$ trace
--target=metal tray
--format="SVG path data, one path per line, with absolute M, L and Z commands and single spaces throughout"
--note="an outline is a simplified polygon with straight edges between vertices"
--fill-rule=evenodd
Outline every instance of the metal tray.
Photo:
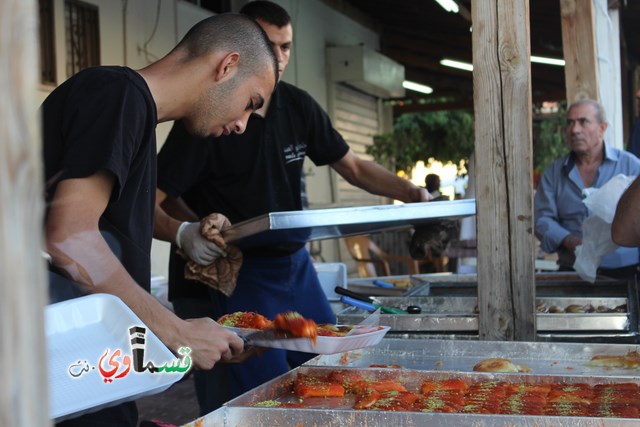
M 638 427 L 638 419 L 566 417 L 489 415 L 448 414 L 377 411 L 335 410 L 300 409 L 284 408 L 233 407 L 224 406 L 184 427 L 261 427 L 284 426 L 334 427 L 379 426 L 409 426 L 454 427 L 466 426 L 481 427 L 503 427 L 507 426 L 532 427 Z
M 435 222 L 442 219 L 454 219 L 474 215 L 476 211 L 475 198 L 434 203 L 427 202 L 398 205 L 380 205 L 325 209 L 317 209 L 269 213 L 249 220 L 238 223 L 225 230 L 222 234 L 226 242 L 233 243 L 242 247 L 262 246 L 272 244 L 325 239 L 377 232 L 386 229 L 417 226 Z
M 378 346 L 357 350 L 341 354 L 317 356 L 306 363 L 307 366 L 328 366 L 367 367 L 373 364 L 398 364 L 406 368 L 436 371 L 448 371 L 471 372 L 475 364 L 484 359 L 494 357 L 508 358 L 516 364 L 522 364 L 532 369 L 532 374 L 569 375 L 574 376 L 589 376 L 640 377 L 640 369 L 603 368 L 584 365 L 595 355 L 624 355 L 632 351 L 640 350 L 640 346 L 625 344 L 572 343 L 538 342 L 521 342 L 433 339 L 426 340 L 385 338 Z
M 281 401 L 293 401 L 294 397 L 290 394 L 290 386 L 298 373 L 323 375 L 336 368 L 301 366 L 232 400 L 220 409 L 193 422 L 190 426 L 273 426 L 277 425 L 332 426 L 361 426 L 384 425 L 421 426 L 458 426 L 463 425 L 503 427 L 507 425 L 530 426 L 638 426 L 638 419 L 583 417 L 570 417 L 511 415 L 438 413 L 405 412 L 353 410 L 349 407 L 354 403 L 345 398 L 315 399 L 312 408 L 277 408 L 248 406 L 263 401 L 277 399 Z M 595 376 L 587 377 L 504 374 L 417 371 L 403 370 L 398 373 L 404 378 L 403 382 L 412 389 L 424 379 L 460 378 L 472 382 L 483 380 L 493 380 L 509 382 L 525 381 L 532 382 L 552 382 L 571 383 L 580 382 L 594 384 L 632 382 L 640 385 L 640 378 L 599 377 Z M 367 375 L 383 374 L 389 371 L 384 369 L 367 369 Z
M 390 326 L 394 332 L 403 331 L 419 332 L 434 331 L 478 331 L 477 297 L 464 296 L 443 296 L 425 297 L 409 296 L 407 297 L 376 297 L 381 305 L 404 309 L 411 305 L 416 305 L 422 308 L 421 314 L 380 314 L 380 325 Z M 537 313 L 537 330 L 545 331 L 630 331 L 629 313 Z M 602 305 L 612 308 L 628 303 L 626 298 L 613 298 L 599 297 L 587 298 L 573 297 L 569 298 L 559 297 L 552 298 L 537 298 L 536 303 L 550 306 L 566 307 L 574 304 L 583 306 L 589 304 L 595 307 Z M 365 310 L 354 307 L 348 307 L 337 313 L 337 322 L 344 324 L 357 324 L 366 318 L 370 314 Z

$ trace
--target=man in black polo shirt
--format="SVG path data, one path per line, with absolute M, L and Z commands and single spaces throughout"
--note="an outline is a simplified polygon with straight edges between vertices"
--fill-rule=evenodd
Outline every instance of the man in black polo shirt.
M 429 201 L 430 197 L 426 190 L 396 176 L 376 163 L 359 159 L 333 127 L 328 116 L 309 94 L 281 80 L 270 102 L 250 118 L 245 134 L 214 138 L 206 143 L 190 136 L 182 123 L 176 123 L 158 156 L 158 196 L 175 217 L 188 221 L 196 221 L 213 212 L 223 213 L 233 224 L 270 212 L 301 210 L 301 182 L 303 161 L 306 155 L 317 165 L 329 165 L 352 184 L 371 192 L 407 202 Z M 304 246 L 308 236 L 303 233 L 297 236 L 291 236 L 287 242 L 243 249 L 244 258 L 234 294 L 229 298 L 211 289 L 212 309 L 205 285 L 184 279 L 184 263 L 172 248 L 169 277 L 169 296 L 178 315 L 208 314 L 214 318 L 236 311 L 254 311 L 271 318 L 282 311 L 293 310 L 320 323 L 335 323 L 335 317 L 321 288 L 309 254 Z M 224 394 L 227 388 L 204 373 L 196 373 L 196 387 L 202 413 L 207 413 L 225 401 L 271 379 L 308 360 L 312 355 L 281 350 L 268 350 L 264 354 L 238 365 L 223 367 L 231 394 Z M 254 1 L 244 6 L 241 12 L 255 19 L 267 33 L 278 59 L 280 75 L 285 71 L 292 45 L 292 25 L 288 13 L 274 2 Z
M 176 355 L 180 347 L 190 347 L 193 367 L 209 369 L 221 359 L 229 360 L 244 349 L 239 337 L 207 318 L 184 320 L 174 315 L 150 295 L 150 253 L 155 211 L 156 216 L 165 226 L 165 240 L 174 241 L 180 222 L 167 217 L 155 205 L 156 169 L 156 150 L 155 129 L 158 122 L 182 118 L 192 132 L 203 137 L 243 131 L 250 114 L 269 99 L 277 80 L 276 60 L 263 31 L 253 20 L 238 14 L 227 14 L 208 18 L 195 25 L 170 53 L 155 63 L 136 71 L 126 67 L 96 67 L 81 71 L 55 89 L 42 104 L 44 162 L 47 187 L 47 209 L 45 221 L 46 246 L 52 260 L 52 268 L 75 284 L 63 280 L 50 283 L 52 287 L 68 284 L 72 293 L 108 293 L 118 296 Z M 137 426 L 137 411 L 134 401 L 61 422 L 65 426 Z M 196 246 L 201 253 L 206 244 L 200 241 L 190 246 L 183 237 L 183 246 L 188 253 Z

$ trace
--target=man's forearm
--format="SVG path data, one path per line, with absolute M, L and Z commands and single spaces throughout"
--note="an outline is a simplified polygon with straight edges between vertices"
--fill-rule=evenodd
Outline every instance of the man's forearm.
M 153 237 L 159 240 L 165 241 L 176 245 L 176 237 L 179 226 L 182 222 L 166 214 L 166 212 L 158 205 L 156 205 L 154 215 L 154 224 Z
M 360 159 L 350 150 L 342 159 L 330 165 L 351 184 L 356 186 L 370 193 L 387 197 L 405 202 L 429 201 L 431 198 L 426 189 L 418 187 L 409 181 L 401 178 L 374 162 Z
M 154 231 L 153 236 L 157 239 L 175 244 L 178 229 L 181 223 L 185 221 L 195 222 L 199 220 L 195 213 L 189 209 L 187 205 L 180 199 L 169 197 L 160 190 L 156 190 L 156 203 L 154 215 Z

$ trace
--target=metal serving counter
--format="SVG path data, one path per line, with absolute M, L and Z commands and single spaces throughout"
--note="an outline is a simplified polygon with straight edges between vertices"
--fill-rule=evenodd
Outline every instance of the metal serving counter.
M 443 297 L 376 297 L 381 305 L 405 310 L 410 305 L 419 306 L 423 312 L 419 314 L 381 314 L 379 324 L 391 327 L 394 332 L 423 332 L 438 331 L 442 332 L 463 331 L 478 331 L 477 298 L 463 296 Z M 537 331 L 630 331 L 629 314 L 625 312 L 595 313 L 537 313 Z M 556 307 L 585 306 L 589 303 L 595 307 L 606 307 L 613 309 L 627 304 L 627 298 L 616 298 L 594 297 L 582 298 L 574 297 L 572 298 L 538 298 L 536 302 L 539 306 Z M 371 313 L 359 308 L 349 307 L 337 314 L 339 324 L 358 324 Z
M 311 240 L 316 240 L 377 232 L 385 229 L 404 228 L 432 223 L 444 219 L 453 219 L 476 215 L 475 199 L 466 199 L 433 203 L 428 202 L 397 205 L 382 205 L 280 212 L 271 213 L 238 223 L 223 231 L 225 241 L 243 247 Z
M 638 329 L 638 291 L 636 282 L 601 278 L 594 284 L 582 281 L 574 274 L 555 273 L 536 276 L 537 331 L 539 340 L 578 342 L 587 341 L 621 343 L 638 343 L 640 335 Z M 455 338 L 478 338 L 477 278 L 473 275 L 449 276 L 414 275 L 410 276 L 396 276 L 362 279 L 351 279 L 346 287 L 364 295 L 371 293 L 376 296 L 376 302 L 383 306 L 405 309 L 409 306 L 420 306 L 420 314 L 380 314 L 380 324 L 391 327 L 390 337 L 429 338 L 433 336 Z M 343 310 L 337 312 L 337 322 L 344 324 L 357 324 L 369 315 L 368 311 L 347 305 Z M 390 294 L 388 288 L 379 288 L 373 285 L 374 279 L 402 285 L 402 289 L 391 289 L 396 293 Z M 388 296 L 379 295 L 378 289 L 386 289 Z

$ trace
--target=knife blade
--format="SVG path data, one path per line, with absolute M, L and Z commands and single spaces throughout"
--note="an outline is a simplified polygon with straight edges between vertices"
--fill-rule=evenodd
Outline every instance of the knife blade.
M 294 337 L 289 335 L 285 332 L 269 328 L 261 330 L 253 331 L 244 335 L 239 335 L 243 341 L 245 345 L 253 345 L 257 342 L 272 341 L 276 341 L 284 339 L 294 339 L 300 337 Z

